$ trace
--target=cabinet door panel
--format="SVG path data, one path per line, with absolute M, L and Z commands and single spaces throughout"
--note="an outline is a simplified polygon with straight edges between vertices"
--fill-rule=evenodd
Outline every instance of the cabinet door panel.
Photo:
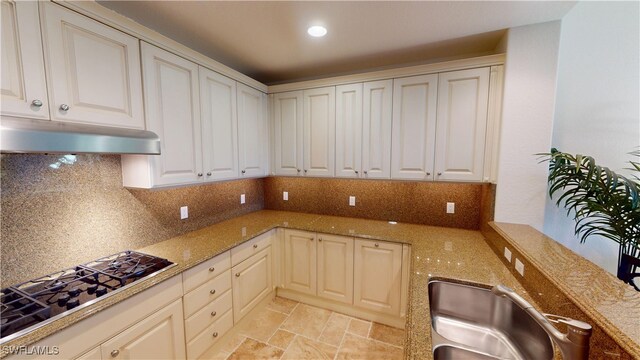
M 361 172 L 362 146 L 362 84 L 351 84 L 336 87 L 336 133 L 335 156 L 336 160 L 335 169 L 336 176 L 343 177 L 359 177 Z
M 392 178 L 403 179 L 413 179 L 422 180 L 433 179 L 436 122 L 437 82 L 438 74 L 394 79 L 392 141 Z
M 266 111 L 264 111 L 263 94 L 259 91 L 242 84 L 238 82 L 237 87 L 238 129 L 239 155 L 239 165 L 241 177 L 248 177 L 265 176 L 267 173 L 267 160 L 268 152 L 267 145 L 268 127 L 266 121 Z
M 303 94 L 304 98 L 304 147 L 303 151 L 304 157 L 304 175 L 313 176 L 324 176 L 329 177 L 334 175 L 335 143 L 335 87 L 327 87 L 318 89 L 305 90 Z
M 316 234 L 302 231 L 290 230 L 285 230 L 285 287 L 289 289 L 313 295 L 316 295 Z
M 45 119 L 49 119 L 49 107 L 47 95 L 42 46 L 38 13 L 38 3 L 34 1 L 1 1 L 1 44 L 1 95 L 0 114 L 5 115 Z M 35 106 L 31 103 L 37 100 L 41 102 L 43 106 Z
M 133 37 L 52 3 L 42 3 L 44 29 L 43 34 L 48 70 L 48 85 L 51 102 L 51 118 L 54 120 L 133 128 L 144 128 L 140 66 L 139 41 Z M 70 110 L 65 111 L 60 108 L 63 104 L 68 105 Z
M 203 169 L 205 180 L 217 180 L 237 178 L 238 174 L 237 116 L 236 109 L 236 81 L 199 66 L 202 129 Z
M 276 175 L 301 175 L 303 164 L 302 154 L 303 150 L 303 119 L 303 112 L 302 91 L 295 91 L 284 93 L 276 94 L 273 99 L 274 110 L 275 140 L 275 171 Z
M 346 303 L 351 304 L 353 300 L 353 252 L 354 242 L 353 238 L 322 234 L 318 234 L 318 257 L 317 294 L 321 297 Z
M 439 74 L 439 90 L 436 147 L 436 180 L 481 181 L 483 176 L 485 139 L 487 123 L 487 114 L 490 68 L 479 68 Z
M 185 348 L 182 302 L 180 299 L 163 308 L 101 345 L 102 359 L 184 359 L 186 355 Z
M 153 157 L 154 184 L 159 185 L 180 184 L 201 181 L 202 163 L 201 137 L 198 78 L 198 65 L 151 45 L 143 43 L 142 49 L 146 107 L 148 129 L 155 132 L 161 139 L 161 155 Z
M 363 112 L 362 158 L 362 165 L 363 175 L 367 178 L 390 178 L 391 156 L 392 112 L 392 102 L 393 80 L 384 80 L 364 83 Z
M 233 276 L 232 284 L 233 290 L 233 304 L 234 324 L 239 321 L 258 303 L 273 290 L 272 286 L 271 259 L 271 248 L 270 246 L 232 268 Z
M 402 245 L 356 239 L 354 254 L 354 305 L 394 315 L 400 315 L 402 263 Z

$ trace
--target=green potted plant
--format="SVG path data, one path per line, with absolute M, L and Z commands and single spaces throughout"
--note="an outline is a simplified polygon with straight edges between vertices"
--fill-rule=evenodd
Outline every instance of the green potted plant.
M 583 244 L 589 236 L 599 235 L 616 242 L 619 246 L 617 277 L 626 283 L 630 284 L 639 292 L 640 268 L 640 161 L 630 161 L 632 174 L 630 178 L 617 174 L 606 167 L 598 166 L 592 157 L 565 153 L 553 148 L 550 153 L 542 154 L 544 161 L 549 161 L 549 170 L 548 181 L 550 198 L 557 194 L 556 205 L 565 208 L 568 216 L 573 215 L 576 224 L 574 231 Z M 629 154 L 640 159 L 640 149 Z

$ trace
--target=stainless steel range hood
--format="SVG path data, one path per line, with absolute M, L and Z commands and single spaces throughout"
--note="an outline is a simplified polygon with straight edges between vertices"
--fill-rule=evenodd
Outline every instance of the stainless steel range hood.
M 26 119 L 2 118 L 0 122 L 0 151 L 4 153 L 60 153 L 69 154 L 90 153 L 113 154 L 143 154 L 156 155 L 160 154 L 160 139 L 156 134 L 150 131 L 106 127 Z

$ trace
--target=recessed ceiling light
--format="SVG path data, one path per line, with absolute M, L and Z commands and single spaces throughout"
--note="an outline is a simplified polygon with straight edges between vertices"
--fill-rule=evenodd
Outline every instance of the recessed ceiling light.
M 327 30 L 325 27 L 321 26 L 312 26 L 307 29 L 308 34 L 314 37 L 321 37 L 326 35 L 327 34 Z

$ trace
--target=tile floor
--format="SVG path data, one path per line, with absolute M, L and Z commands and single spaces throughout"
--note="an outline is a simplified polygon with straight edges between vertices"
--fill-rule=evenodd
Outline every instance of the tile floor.
M 205 354 L 201 359 L 222 360 L 284 359 L 291 360 L 316 359 L 333 359 L 337 360 L 356 359 L 402 359 L 405 331 L 373 322 L 363 320 L 282 298 L 276 297 L 266 308 L 240 330 L 239 334 L 230 339 L 225 339 L 226 343 L 217 354 Z

